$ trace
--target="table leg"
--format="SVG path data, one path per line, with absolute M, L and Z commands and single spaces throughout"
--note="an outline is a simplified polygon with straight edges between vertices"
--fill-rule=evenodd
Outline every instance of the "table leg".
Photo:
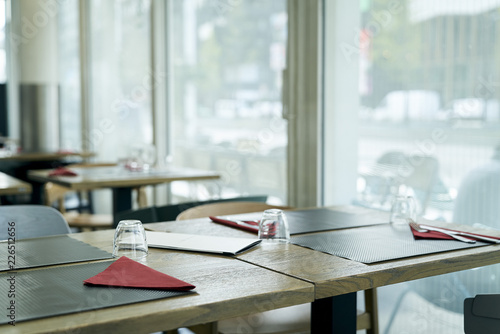
M 312 303 L 311 310 L 311 334 L 322 333 L 352 333 L 352 334 L 356 333 L 357 305 L 356 292 L 346 294 L 317 300 Z
M 36 204 L 41 205 L 45 204 L 44 193 L 44 184 L 36 182 L 31 182 L 32 187 L 31 200 L 31 204 Z
M 116 227 L 118 223 L 115 218 L 116 217 L 116 213 L 132 209 L 132 188 L 113 188 L 113 212 L 114 222 L 113 227 Z

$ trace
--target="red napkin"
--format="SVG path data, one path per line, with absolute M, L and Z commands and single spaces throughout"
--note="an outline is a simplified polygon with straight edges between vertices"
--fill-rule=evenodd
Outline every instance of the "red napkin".
M 77 176 L 77 173 L 67 168 L 63 167 L 59 167 L 49 173 L 49 176 Z
M 84 280 L 84 284 L 88 285 L 111 286 L 121 287 L 142 288 L 179 291 L 187 291 L 195 288 L 195 286 L 155 270 L 124 256 L 122 256 L 102 272 L 88 279 Z
M 419 232 L 411 228 L 411 230 L 415 239 L 446 239 L 455 240 L 452 237 L 443 233 L 435 231 L 423 232 Z
M 62 154 L 72 154 L 76 152 L 72 150 L 63 149 L 61 149 L 57 151 L 57 153 Z
M 419 232 L 418 232 L 412 228 L 410 228 L 412 232 L 415 239 L 446 239 L 455 240 L 453 237 L 437 231 Z M 484 235 L 474 233 L 466 232 L 474 235 L 486 237 L 496 239 L 500 239 L 500 238 L 492 236 Z M 460 231 L 442 228 L 443 227 L 439 227 L 439 228 L 451 231 L 460 232 Z M 465 237 L 476 240 L 481 241 L 480 239 L 476 239 L 472 237 L 466 236 Z
M 243 222 L 253 226 L 255 227 L 240 225 L 230 220 L 222 219 L 212 216 L 208 217 L 214 222 L 234 227 L 247 231 L 255 233 L 258 233 L 258 222 L 252 221 L 241 221 Z

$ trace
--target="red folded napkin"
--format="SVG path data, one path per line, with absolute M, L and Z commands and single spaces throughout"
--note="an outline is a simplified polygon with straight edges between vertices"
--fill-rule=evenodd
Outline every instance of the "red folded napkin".
M 419 232 L 415 230 L 412 228 L 410 228 L 412 232 L 415 239 L 438 239 L 455 240 L 454 238 L 446 234 L 437 231 Z M 467 233 L 474 235 L 486 237 L 494 239 L 499 239 L 500 241 L 500 238 L 492 236 L 486 235 L 484 235 L 468 232 Z M 482 240 L 474 238 L 471 236 L 463 236 L 465 237 L 479 241 L 481 241 Z M 456 232 L 460 232 L 460 231 L 442 228 L 443 227 L 438 227 L 442 229 Z
M 187 291 L 195 288 L 195 286 L 155 270 L 124 256 L 122 256 L 102 272 L 88 279 L 84 280 L 84 284 L 89 285 L 108 286 L 155 289 L 164 290 L 183 291 Z
M 423 232 L 419 232 L 415 230 L 412 228 L 410 228 L 412 232 L 415 239 L 447 239 L 454 240 L 454 238 L 450 236 L 440 232 L 435 231 Z
M 63 167 L 59 167 L 49 173 L 48 175 L 51 176 L 77 176 L 77 173 L 67 168 Z
M 255 233 L 258 233 L 259 225 L 258 227 L 258 222 L 252 221 L 241 221 L 243 222 L 254 226 L 249 226 L 241 225 L 233 221 L 219 218 L 212 216 L 208 217 L 214 222 L 234 227 L 247 231 Z
M 61 149 L 59 150 L 55 153 L 62 154 L 74 154 L 75 152 L 76 151 L 65 149 Z

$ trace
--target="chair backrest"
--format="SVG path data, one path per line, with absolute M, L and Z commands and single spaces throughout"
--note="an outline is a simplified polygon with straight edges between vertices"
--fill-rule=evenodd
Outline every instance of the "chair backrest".
M 247 196 L 231 198 L 192 202 L 187 203 L 183 203 L 175 205 L 169 205 L 157 208 L 157 218 L 161 221 L 171 221 L 176 220 L 177 216 L 182 212 L 188 209 L 202 205 L 215 203 L 234 202 L 257 202 L 264 203 L 268 200 L 266 195 L 260 195 L 258 196 Z
M 461 224 L 472 225 L 479 225 L 491 228 L 500 229 L 500 161 L 492 160 L 471 170 L 464 178 L 459 186 L 457 195 L 455 201 L 453 213 L 453 222 Z
M 420 214 L 424 213 L 430 200 L 433 189 L 439 179 L 439 162 L 434 156 L 414 155 L 408 155 L 399 151 L 390 151 L 381 155 L 377 160 L 376 166 L 370 174 L 365 177 L 369 191 L 368 195 L 374 198 L 382 198 L 386 201 L 396 195 L 401 186 L 405 186 L 412 189 L 418 202 L 419 210 Z M 385 174 L 392 169 L 391 173 Z
M 430 199 L 434 186 L 437 182 L 439 174 L 439 162 L 435 157 L 429 156 L 411 156 L 414 162 L 413 169 L 410 175 L 407 176 L 403 183 L 413 189 L 415 193 L 415 197 L 420 201 L 421 209 L 421 213 L 424 213 Z
M 190 208 L 206 204 L 224 202 L 229 202 L 227 201 L 235 202 L 244 201 L 265 203 L 267 200 L 267 195 L 257 195 L 255 196 L 247 196 L 231 198 L 202 201 L 190 202 L 155 207 L 151 207 L 135 210 L 129 210 L 117 213 L 115 216 L 114 226 L 116 227 L 120 220 L 131 219 L 139 219 L 143 223 L 149 223 L 163 221 L 174 221 L 180 213 Z
M 157 207 L 147 207 L 142 209 L 128 210 L 119 212 L 114 215 L 114 227 L 116 227 L 121 220 L 139 220 L 143 223 L 147 223 L 158 222 L 159 220 L 157 217 Z
M 57 200 L 57 207 L 60 212 L 65 212 L 64 197 L 69 190 L 68 188 L 58 185 L 52 182 L 46 182 L 43 188 L 44 194 L 44 199 L 45 205 L 50 206 Z
M 176 220 L 183 220 L 199 218 L 220 215 L 227 215 L 256 212 L 262 212 L 268 209 L 276 208 L 286 210 L 292 209 L 291 207 L 275 206 L 264 203 L 256 202 L 222 202 L 220 203 L 216 203 L 206 204 L 190 208 L 180 213 L 176 218 Z
M 4 206 L 0 206 L 0 240 L 5 240 L 9 238 L 9 227 L 14 227 L 16 240 L 30 238 L 55 235 L 63 234 L 67 234 L 71 232 L 69 227 L 66 221 L 60 212 L 51 207 L 42 205 L 8 205 Z

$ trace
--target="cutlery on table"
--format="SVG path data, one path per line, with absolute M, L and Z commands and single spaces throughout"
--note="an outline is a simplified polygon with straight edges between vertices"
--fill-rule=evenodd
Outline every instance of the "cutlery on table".
M 410 227 L 419 232 L 423 233 L 431 231 L 436 231 L 447 235 L 457 240 L 468 243 L 475 243 L 476 241 L 457 234 L 455 234 L 451 231 L 446 230 L 437 228 L 433 228 L 429 226 L 424 225 L 420 225 L 412 221 L 410 222 L 409 223 Z
M 452 231 L 426 225 L 420 224 L 420 227 L 426 229 L 435 231 L 443 233 L 449 233 L 456 236 L 461 236 L 470 237 L 484 241 L 494 243 L 500 243 L 500 240 L 498 239 L 488 237 L 474 234 L 460 231 Z

